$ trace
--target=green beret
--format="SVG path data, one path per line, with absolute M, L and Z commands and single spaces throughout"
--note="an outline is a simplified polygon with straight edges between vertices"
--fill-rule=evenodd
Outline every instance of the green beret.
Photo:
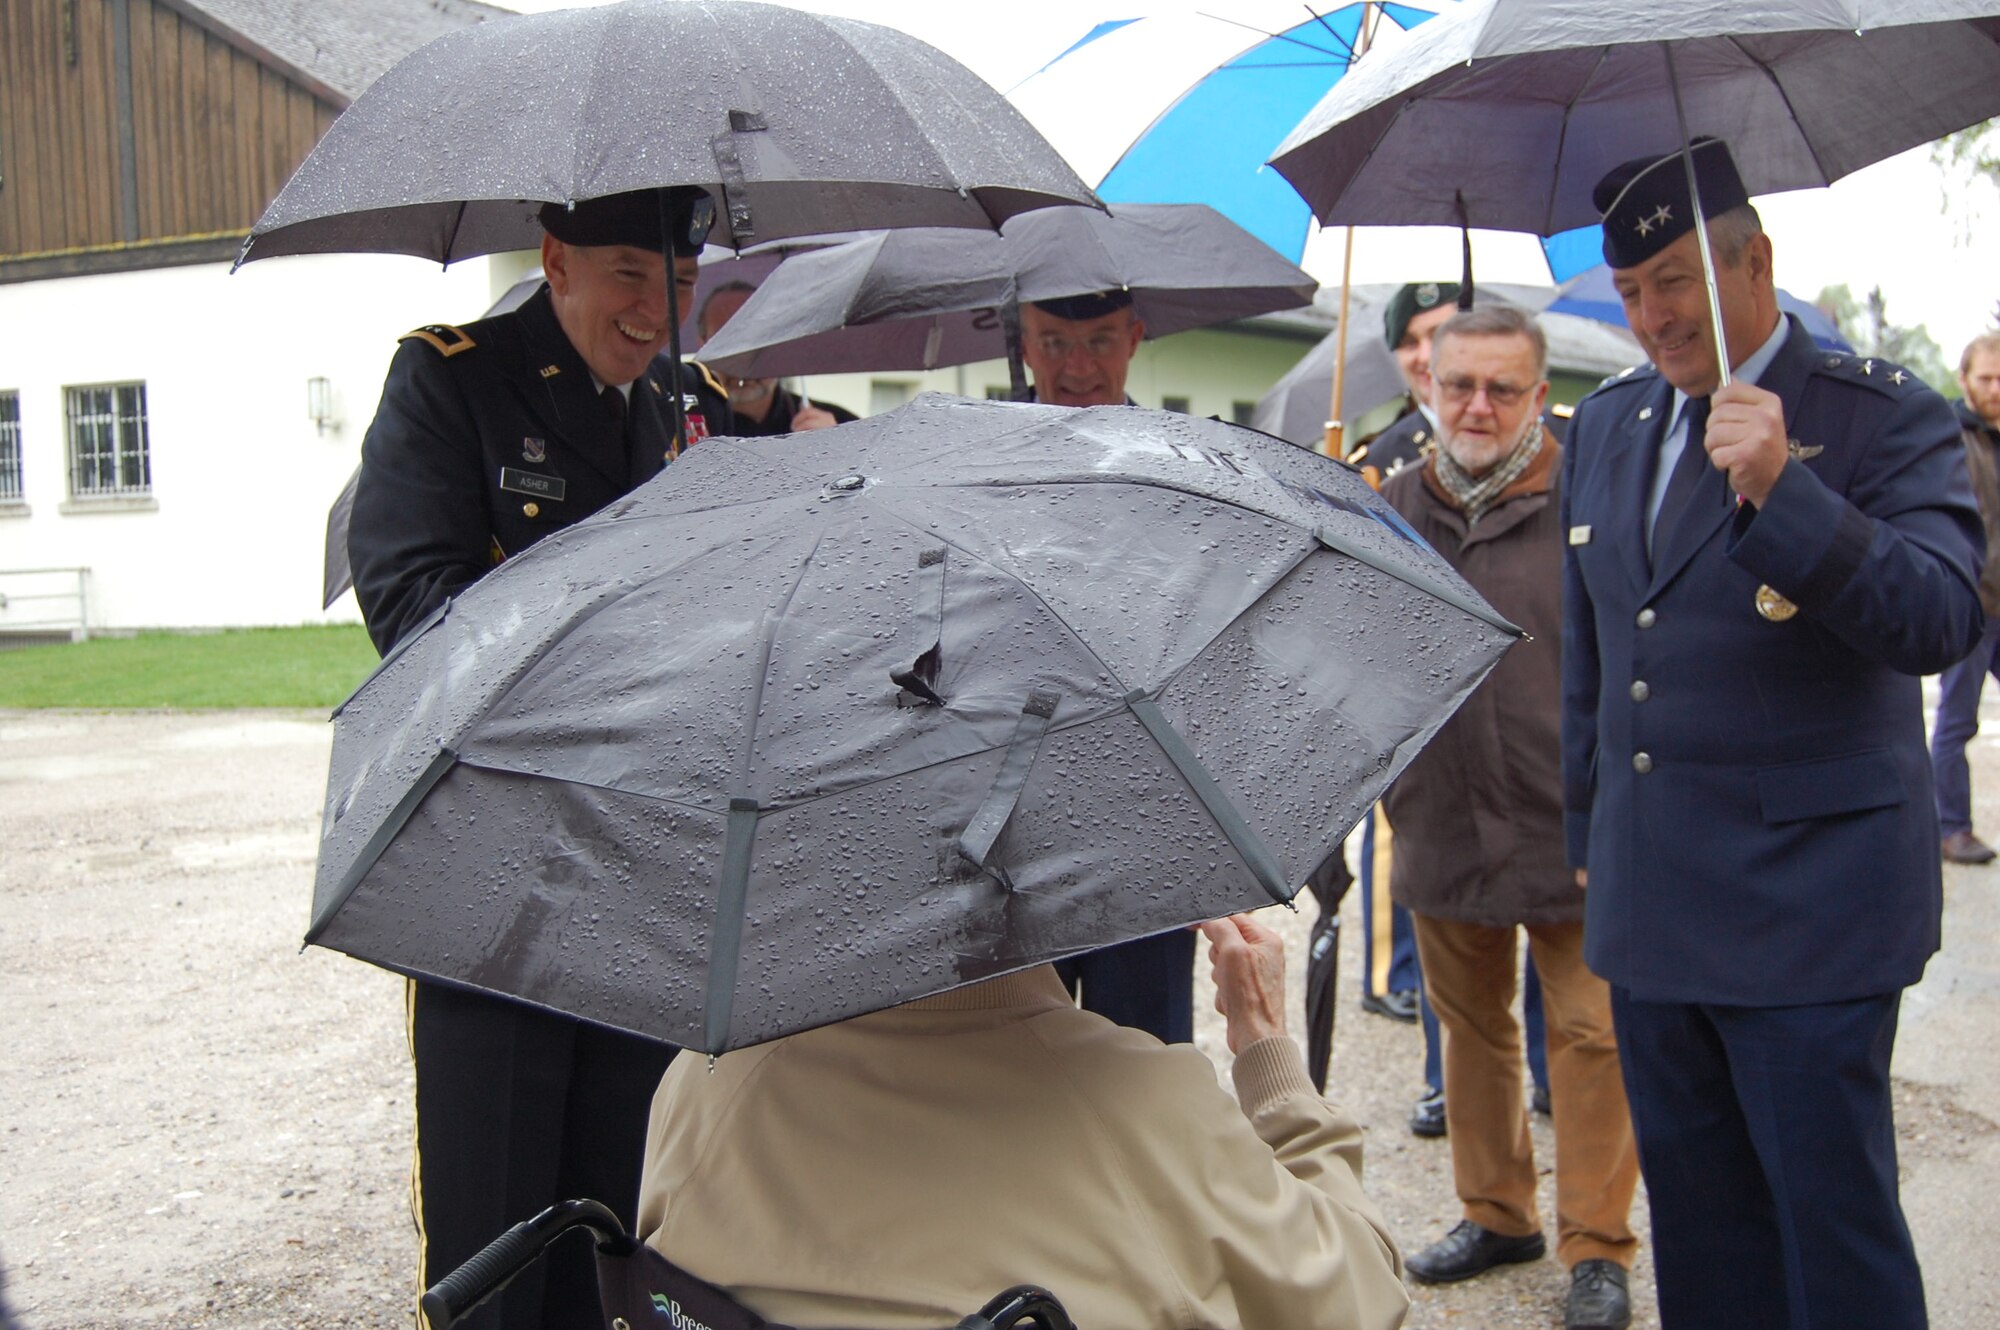
M 1462 286 L 1456 282 L 1407 283 L 1393 297 L 1387 309 L 1384 322 L 1386 343 L 1392 351 L 1399 345 L 1410 321 L 1419 313 L 1457 301 Z

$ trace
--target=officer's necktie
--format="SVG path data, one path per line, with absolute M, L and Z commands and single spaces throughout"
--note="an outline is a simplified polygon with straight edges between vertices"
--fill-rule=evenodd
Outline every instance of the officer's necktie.
M 1710 406 L 1709 398 L 1689 398 L 1685 408 L 1687 426 L 1684 444 L 1671 474 L 1654 523 L 1650 549 L 1656 556 L 1668 540 L 1699 483 L 1712 468 L 1705 446 L 1705 428 Z

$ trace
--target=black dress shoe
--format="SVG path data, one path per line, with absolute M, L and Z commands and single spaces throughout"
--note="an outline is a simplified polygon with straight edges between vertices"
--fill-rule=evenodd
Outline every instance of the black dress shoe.
M 1419 1282 L 1436 1284 L 1455 1282 L 1471 1278 L 1502 1264 L 1527 1262 L 1541 1259 L 1546 1253 L 1545 1240 L 1540 1232 L 1524 1236 L 1506 1236 L 1486 1229 L 1471 1220 L 1463 1220 L 1444 1237 L 1407 1258 L 1406 1267 Z
M 1418 1019 L 1418 997 L 1415 990 L 1392 990 L 1381 995 L 1365 994 L 1361 1000 L 1362 1009 L 1366 1012 L 1406 1023 L 1415 1023 Z
M 1994 861 L 1997 852 L 1978 838 L 1968 829 L 1947 834 L 1941 841 L 1941 854 L 1945 861 L 1962 865 L 1981 865 Z
M 1571 1272 L 1571 1285 L 1565 1308 L 1565 1330 L 1625 1330 L 1632 1323 L 1626 1270 L 1607 1259 L 1590 1259 L 1578 1262 Z
M 1409 1117 L 1409 1128 L 1413 1135 L 1426 1138 L 1440 1138 L 1447 1134 L 1444 1096 L 1442 1091 L 1428 1092 L 1415 1103 Z

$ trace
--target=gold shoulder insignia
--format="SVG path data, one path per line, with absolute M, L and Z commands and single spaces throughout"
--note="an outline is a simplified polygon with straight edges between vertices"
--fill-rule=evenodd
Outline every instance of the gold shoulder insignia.
M 714 371 L 700 361 L 688 360 L 683 363 L 694 367 L 713 391 L 722 396 L 727 397 L 728 389 Z
M 1568 419 L 1573 417 L 1575 408 L 1572 404 L 1557 402 L 1550 407 L 1550 413 L 1559 419 Z
M 448 358 L 474 347 L 476 343 L 463 329 L 453 325 L 433 324 L 417 328 L 403 335 L 397 340 L 402 341 L 417 339 L 426 342 L 442 355 Z

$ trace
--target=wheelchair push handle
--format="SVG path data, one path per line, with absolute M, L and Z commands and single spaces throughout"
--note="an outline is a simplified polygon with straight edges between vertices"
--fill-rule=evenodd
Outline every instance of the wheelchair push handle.
M 617 1255 L 629 1252 L 635 1245 L 616 1215 L 601 1203 L 590 1200 L 564 1201 L 509 1229 L 425 1292 L 420 1303 L 431 1330 L 446 1330 L 500 1290 L 565 1232 L 581 1227 L 590 1229 L 600 1250 Z
M 1074 1330 L 1073 1323 L 1061 1304 L 1052 1293 L 1036 1286 L 1023 1284 L 1006 1290 L 991 1300 L 978 1312 L 963 1319 L 953 1330 L 1011 1330 L 1024 1324 L 1031 1324 L 1039 1330 Z

